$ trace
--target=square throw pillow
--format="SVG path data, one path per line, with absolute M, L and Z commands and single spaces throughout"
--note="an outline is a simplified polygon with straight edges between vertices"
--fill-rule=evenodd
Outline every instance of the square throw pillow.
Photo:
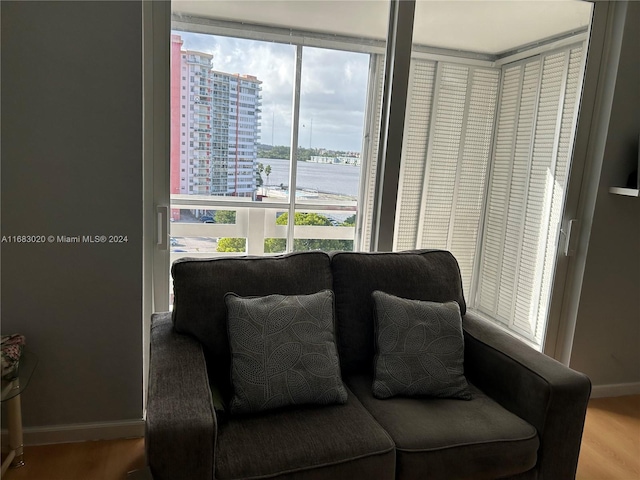
M 252 298 L 241 297 L 229 292 L 225 297 L 228 313 L 228 332 L 231 354 L 231 377 L 233 393 L 229 406 L 231 414 L 250 413 L 291 405 L 314 404 L 344 404 L 347 399 L 347 393 L 342 381 L 334 334 L 334 298 L 332 290 L 325 290 L 315 294 L 290 296 L 276 295 Z
M 373 393 L 375 397 L 382 399 L 400 395 L 405 396 L 423 396 L 466 399 L 471 398 L 463 368 L 464 350 L 461 315 L 458 303 L 454 301 L 442 303 L 405 299 L 375 290 L 372 295 L 374 303 L 375 319 L 376 324 Z

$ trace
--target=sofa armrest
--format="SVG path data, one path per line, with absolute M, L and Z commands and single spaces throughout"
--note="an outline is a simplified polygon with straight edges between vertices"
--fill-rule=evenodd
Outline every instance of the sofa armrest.
M 471 382 L 504 407 L 530 423 L 538 430 L 540 441 L 537 464 L 538 478 L 551 479 L 567 479 L 575 477 L 587 405 L 590 396 L 591 384 L 588 378 L 524 344 L 472 312 L 467 312 L 463 321 L 465 341 L 465 373 Z
M 205 361 L 201 345 L 192 337 L 174 332 L 171 313 L 153 314 L 152 319 L 146 429 L 146 450 L 148 463 L 156 480 L 210 480 L 214 478 L 214 452 L 217 424 L 214 408 L 212 402 Z

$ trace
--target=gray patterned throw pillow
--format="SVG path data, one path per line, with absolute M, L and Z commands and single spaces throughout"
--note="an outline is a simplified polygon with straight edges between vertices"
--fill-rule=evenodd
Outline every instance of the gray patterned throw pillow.
M 471 398 L 463 369 L 464 349 L 461 314 L 457 302 L 440 303 L 405 299 L 375 290 L 372 295 L 374 301 L 376 322 L 376 351 L 373 390 L 374 396 L 382 399 L 398 395 L 409 396 L 424 396 L 467 399 Z
M 315 294 L 290 296 L 270 295 L 265 297 L 245 298 L 229 293 L 225 297 L 228 313 L 228 331 L 231 353 L 231 375 L 233 391 L 230 407 L 231 414 L 256 412 L 289 405 L 346 403 L 347 393 L 341 379 L 339 360 L 334 337 L 334 299 L 332 290 L 325 290 Z

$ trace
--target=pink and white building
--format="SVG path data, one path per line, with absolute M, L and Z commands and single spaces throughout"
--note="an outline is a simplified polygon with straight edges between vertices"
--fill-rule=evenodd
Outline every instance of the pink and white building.
M 212 70 L 213 55 L 182 49 L 183 41 L 179 35 L 172 35 L 171 48 L 171 147 L 170 190 L 172 194 L 182 194 L 251 197 L 255 194 L 257 146 L 260 131 L 261 83 L 255 76 L 224 73 Z M 172 211 L 172 217 L 179 220 L 179 211 Z

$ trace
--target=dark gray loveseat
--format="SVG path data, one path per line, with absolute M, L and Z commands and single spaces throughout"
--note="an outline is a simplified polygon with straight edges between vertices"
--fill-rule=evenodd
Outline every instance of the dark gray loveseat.
M 244 257 L 177 261 L 172 268 L 175 298 L 173 313 L 155 314 L 152 323 L 146 442 L 148 462 L 156 480 L 268 478 L 287 479 L 456 479 L 461 478 L 572 479 L 575 474 L 590 384 L 588 378 L 533 350 L 466 310 L 457 263 L 451 254 L 440 250 L 396 253 L 335 253 L 309 252 L 270 257 Z M 335 295 L 335 326 L 342 378 L 349 394 L 345 405 L 291 407 L 252 415 L 220 417 L 213 407 L 212 390 L 227 398 L 230 392 L 230 353 L 227 339 L 224 295 L 229 291 L 245 296 L 308 294 L 331 288 Z M 378 289 L 405 298 L 443 302 L 457 300 L 463 317 L 465 374 L 474 397 L 469 401 L 444 399 L 396 397 L 379 401 L 371 392 L 374 345 L 373 308 L 371 293 Z

